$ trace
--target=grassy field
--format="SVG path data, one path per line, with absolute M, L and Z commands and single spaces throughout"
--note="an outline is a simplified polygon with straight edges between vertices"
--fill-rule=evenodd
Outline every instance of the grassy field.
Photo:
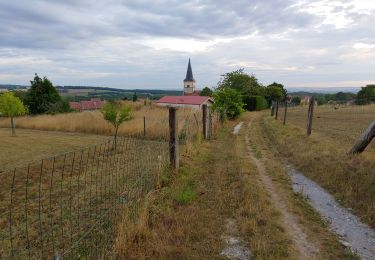
M 0 128 L 0 138 L 1 142 L 0 147 L 0 172 L 6 168 L 14 167 L 24 165 L 28 162 L 37 160 L 57 154 L 70 151 L 95 144 L 102 143 L 110 138 L 108 136 L 94 135 L 90 134 L 70 133 L 32 130 L 22 129 L 17 129 L 17 136 L 12 138 L 10 129 Z
M 138 204 L 147 192 L 156 188 L 159 181 L 158 176 L 167 158 L 167 144 L 163 142 L 130 138 L 120 138 L 118 142 L 117 150 L 113 148 L 113 140 L 73 152 L 62 154 L 36 161 L 19 167 L 15 170 L 8 170 L 0 173 L 1 182 L 0 187 L 0 258 L 8 258 L 12 256 L 16 259 L 31 258 L 51 258 L 57 255 L 70 259 L 78 258 L 84 256 L 90 258 L 94 255 L 101 254 L 108 258 L 111 254 L 111 248 L 115 224 L 118 219 L 119 208 L 128 207 L 133 217 L 138 216 Z
M 371 122 L 375 120 L 375 104 L 372 105 L 358 106 L 353 105 L 349 106 L 344 105 L 338 106 L 331 106 L 327 105 L 321 106 L 316 106 L 314 110 L 314 115 L 312 128 L 313 132 L 329 137 L 340 143 L 340 148 L 345 148 L 348 152 L 363 131 L 369 126 Z M 304 129 L 306 128 L 307 120 L 307 106 L 303 107 L 293 107 L 288 109 L 287 118 L 288 124 L 294 125 Z M 375 153 L 375 142 L 368 147 L 368 149 Z M 280 119 L 283 120 L 284 114 L 283 108 L 280 109 Z
M 50 115 L 29 116 L 16 118 L 16 124 L 18 128 L 57 131 L 73 132 L 93 134 L 110 135 L 114 133 L 113 126 L 104 120 L 100 111 L 86 111 L 86 112 Z M 142 102 L 125 102 L 123 103 L 132 106 L 134 118 L 122 124 L 119 130 L 119 135 L 127 136 L 132 135 L 143 135 L 144 127 L 144 116 L 146 119 L 146 136 L 150 138 L 166 138 L 168 131 L 168 109 L 158 107 L 153 104 L 144 105 Z M 201 123 L 201 110 L 178 109 L 178 120 L 180 133 L 185 127 L 191 132 L 196 131 Z M 7 118 L 0 118 L 0 127 L 10 127 L 10 120 Z
M 348 252 L 328 230 L 326 225 L 301 196 L 297 196 L 293 193 L 287 180 L 288 176 L 286 172 L 281 170 L 281 164 L 276 158 L 272 157 L 273 152 L 269 147 L 263 135 L 259 124 L 248 129 L 244 126 L 238 136 L 232 135 L 231 130 L 236 122 L 230 122 L 228 126 L 222 130 L 215 140 L 205 143 L 189 155 L 183 157 L 182 166 L 177 175 L 165 179 L 165 185 L 159 190 L 149 194 L 141 210 L 141 217 L 136 221 L 132 221 L 126 213 L 119 225 L 115 248 L 118 258 L 131 259 L 225 259 L 221 254 L 226 246 L 225 240 L 228 218 L 238 225 L 238 230 L 230 234 L 239 237 L 245 247 L 251 250 L 251 259 L 299 259 L 298 253 L 294 247 L 290 238 L 280 220 L 280 214 L 276 209 L 269 194 L 259 181 L 259 173 L 254 165 L 247 155 L 247 147 L 245 143 L 245 135 L 248 130 L 256 143 L 257 155 L 269 158 L 267 170 L 274 180 L 280 187 L 281 192 L 287 201 L 291 211 L 298 215 L 298 219 L 302 224 L 310 238 L 319 245 L 319 251 L 315 259 L 357 259 L 352 254 Z M 249 120 L 251 114 L 246 114 L 241 120 Z
M 320 118 L 314 118 L 315 130 L 310 137 L 307 137 L 302 120 L 296 120 L 297 116 L 292 116 L 288 117 L 288 122 L 286 126 L 270 117 L 268 113 L 264 113 L 261 122 L 262 130 L 271 141 L 271 145 L 285 158 L 294 165 L 306 175 L 321 185 L 337 198 L 344 206 L 353 210 L 355 214 L 359 215 L 363 220 L 375 228 L 375 158 L 374 145 L 363 153 L 359 155 L 348 155 L 347 153 L 353 144 L 350 140 L 354 140 L 356 135 L 372 121 L 374 116 L 370 113 L 375 106 L 369 106 L 365 107 L 355 107 L 362 110 L 351 110 L 351 108 L 340 108 L 339 111 L 325 107 L 317 110 L 315 116 Z M 300 107 L 289 114 L 296 113 L 302 114 Z M 342 118 L 339 121 L 331 118 Z M 354 139 L 347 139 L 350 137 Z

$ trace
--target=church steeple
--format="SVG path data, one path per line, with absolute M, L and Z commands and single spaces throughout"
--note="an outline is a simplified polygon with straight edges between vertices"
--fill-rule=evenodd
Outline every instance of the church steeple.
M 195 79 L 194 79 L 192 70 L 190 58 L 189 59 L 188 66 L 186 76 L 183 82 L 184 82 L 184 95 L 190 95 L 195 93 Z
M 189 81 L 195 81 L 193 75 L 191 66 L 190 57 L 189 59 L 188 66 L 187 70 L 186 77 L 184 80 L 184 82 Z

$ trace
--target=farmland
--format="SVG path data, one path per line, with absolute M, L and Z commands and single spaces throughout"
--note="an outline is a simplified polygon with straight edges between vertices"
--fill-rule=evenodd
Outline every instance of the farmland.
M 161 258 L 194 256 L 199 257 L 219 255 L 222 245 L 222 236 L 226 219 L 234 219 L 239 227 L 237 235 L 242 237 L 244 245 L 251 249 L 256 258 L 268 258 L 289 259 L 305 254 L 283 221 L 283 215 L 268 195 L 274 193 L 285 201 L 284 207 L 293 215 L 304 234 L 308 235 L 308 243 L 317 248 L 316 258 L 356 259 L 355 255 L 343 248 L 318 215 L 309 207 L 304 198 L 295 195 L 290 189 L 290 181 L 283 165 L 284 158 L 328 190 L 346 206 L 350 207 L 366 222 L 373 225 L 374 206 L 372 199 L 375 194 L 373 188 L 374 176 L 372 172 L 374 159 L 372 149 L 359 156 L 347 157 L 347 136 L 355 136 L 358 128 L 350 128 L 349 120 L 356 120 L 364 124 L 371 116 L 372 107 L 362 107 L 369 115 L 353 109 L 353 113 L 360 116 L 348 115 L 351 110 L 318 107 L 316 117 L 322 121 L 316 124 L 312 136 L 306 137 L 304 127 L 305 108 L 294 108 L 289 110 L 287 125 L 270 117 L 268 112 L 247 113 L 241 118 L 245 123 L 237 138 L 230 133 L 236 122 L 232 121 L 225 124 L 222 130 L 216 128 L 214 141 L 201 143 L 201 111 L 180 109 L 178 114 L 179 138 L 183 146 L 181 150 L 182 167 L 176 176 L 165 167 L 168 157 L 167 139 L 168 128 L 168 110 L 141 103 L 129 103 L 133 106 L 134 118 L 123 125 L 120 132 L 119 148 L 114 150 L 111 135 L 114 129 L 103 120 L 99 111 L 17 118 L 17 137 L 11 137 L 9 128 L 0 129 L 7 148 L 2 157 L 7 166 L 18 166 L 15 171 L 8 170 L 2 173 L 2 186 L 0 210 L 5 213 L 0 218 L 3 231 L 0 235 L 6 241 L 0 256 L 51 256 L 55 252 L 64 257 L 87 256 L 98 253 L 103 257 L 142 257 L 157 256 Z M 266 171 L 261 174 L 248 158 L 246 141 L 249 135 L 251 141 L 250 148 L 258 159 L 264 161 Z M 270 175 L 276 187 L 271 191 L 259 184 L 262 174 Z M 344 125 L 332 123 L 330 117 L 337 117 L 342 110 L 346 111 Z M 333 128 L 338 127 L 347 133 L 335 136 Z M 146 136 L 143 136 L 143 118 L 146 117 Z M 8 127 L 9 121 L 3 118 L 0 122 L 4 127 Z M 71 150 L 75 152 L 56 155 Z
M 9 129 L 0 128 L 1 150 L 0 148 L 0 171 L 6 168 L 22 165 L 29 161 L 39 160 L 45 157 L 49 157 L 52 155 L 70 151 L 92 145 L 101 143 L 108 139 L 108 136 L 83 134 L 77 133 L 70 133 L 34 130 L 22 129 L 17 129 L 17 137 L 12 137 Z
M 281 156 L 285 158 L 307 176 L 314 180 L 330 192 L 345 206 L 351 209 L 361 217 L 363 221 L 375 228 L 375 169 L 375 158 L 374 141 L 361 155 L 348 155 L 349 150 L 363 131 L 374 119 L 375 105 L 365 106 L 344 106 L 337 109 L 327 106 L 317 107 L 314 112 L 312 136 L 306 137 L 306 125 L 307 107 L 290 108 L 287 117 L 287 125 L 283 126 L 281 120 L 277 121 L 265 113 L 258 122 L 262 127 L 264 134 L 277 149 Z
M 114 133 L 113 127 L 103 119 L 103 116 L 100 111 L 86 111 L 84 112 L 71 113 L 63 114 L 30 116 L 20 117 L 16 119 L 16 124 L 18 128 L 42 130 L 71 132 L 104 135 L 110 135 Z M 144 105 L 142 102 L 122 102 L 131 106 L 133 110 L 133 119 L 122 124 L 119 130 L 119 135 L 127 136 L 142 135 L 144 130 L 144 117 L 146 121 L 146 134 L 148 138 L 157 138 L 166 137 L 168 130 L 168 109 L 158 107 L 153 104 Z M 188 109 L 180 109 L 178 115 L 180 131 L 185 127 L 193 127 L 198 123 L 201 118 L 201 112 Z M 10 127 L 9 119 L 5 118 L 0 118 L 0 127 Z

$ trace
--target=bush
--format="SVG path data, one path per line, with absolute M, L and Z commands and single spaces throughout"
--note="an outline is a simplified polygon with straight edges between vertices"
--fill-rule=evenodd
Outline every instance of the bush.
M 246 110 L 251 111 L 258 111 L 263 110 L 268 108 L 268 103 L 266 99 L 262 96 L 244 96 L 243 100 L 245 104 L 244 107 Z
M 219 89 L 214 92 L 214 98 L 215 102 L 213 106 L 214 111 L 216 111 L 223 115 L 224 115 L 230 119 L 234 119 L 238 118 L 243 111 L 243 103 L 241 93 L 231 88 L 221 88 L 223 89 Z

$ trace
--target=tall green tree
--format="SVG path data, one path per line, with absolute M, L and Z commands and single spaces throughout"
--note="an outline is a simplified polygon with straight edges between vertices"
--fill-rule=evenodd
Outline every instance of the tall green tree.
M 234 119 L 238 118 L 243 111 L 244 104 L 242 100 L 242 97 L 240 92 L 234 89 L 230 88 L 221 88 L 223 89 L 218 89 L 214 92 L 213 96 L 215 101 L 213 107 L 214 111 L 218 111 L 222 116 L 224 115 L 230 119 Z
M 0 115 L 3 116 L 9 117 L 11 121 L 12 135 L 14 136 L 16 135 L 15 130 L 15 126 L 14 117 L 20 116 L 25 114 L 27 113 L 27 109 L 24 105 L 21 100 L 12 93 L 8 92 L 3 94 L 0 97 Z
M 137 93 L 135 91 L 132 98 L 133 103 L 134 101 L 135 103 L 138 99 Z
M 362 105 L 364 104 L 368 104 L 372 102 L 375 102 L 375 85 L 373 84 L 371 85 L 366 85 L 366 86 L 361 88 L 361 89 L 357 94 L 357 96 L 356 103 Z
M 238 91 L 239 92 L 244 96 L 244 95 L 255 96 L 261 95 L 262 97 L 264 94 L 264 87 L 259 83 L 257 78 L 253 75 L 250 75 L 244 72 L 244 69 L 239 69 L 222 75 L 222 79 L 219 81 L 218 86 L 219 89 L 226 88 L 231 88 Z
M 118 130 L 121 124 L 124 122 L 132 119 L 131 107 L 129 106 L 123 105 L 119 102 L 108 102 L 103 106 L 102 111 L 101 111 L 105 120 L 112 124 L 115 129 L 114 140 L 114 149 L 116 149 L 117 145 L 117 140 Z
M 204 87 L 200 93 L 200 96 L 210 96 L 210 98 L 213 94 L 212 88 L 211 90 L 209 87 Z
M 266 87 L 265 90 L 265 96 L 270 105 L 272 101 L 285 101 L 287 97 L 287 92 L 283 85 L 279 83 L 274 82 Z
M 40 78 L 36 73 L 34 78 L 31 82 L 31 87 L 28 91 L 25 100 L 25 102 L 28 107 L 31 114 L 40 114 L 48 112 L 52 105 L 61 101 L 61 97 L 55 88 L 52 84 L 47 77 Z

